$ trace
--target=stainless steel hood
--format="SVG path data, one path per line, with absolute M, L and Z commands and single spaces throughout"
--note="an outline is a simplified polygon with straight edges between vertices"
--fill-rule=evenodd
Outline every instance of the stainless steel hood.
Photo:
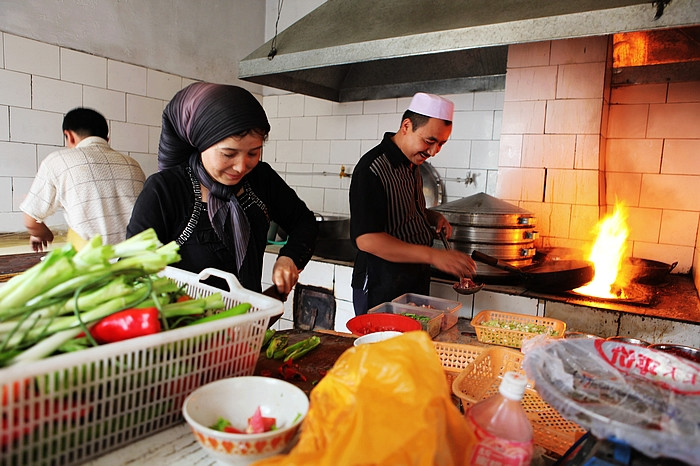
M 239 77 L 248 81 L 338 102 L 410 96 L 418 90 L 443 94 L 504 89 L 508 45 L 512 44 L 684 26 L 700 24 L 700 0 L 678 0 L 653 2 L 649 0 L 478 0 L 329 0 L 277 35 L 275 55 L 270 57 L 272 39 L 239 62 Z

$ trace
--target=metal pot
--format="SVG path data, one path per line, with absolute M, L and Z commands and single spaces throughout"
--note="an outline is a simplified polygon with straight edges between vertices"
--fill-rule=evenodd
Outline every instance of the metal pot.
M 700 364 L 700 349 L 688 346 L 673 344 L 651 344 L 649 348 L 671 353 L 675 355 L 692 361 Z
M 350 218 L 345 216 L 333 215 L 327 215 L 315 213 L 315 216 L 319 231 L 314 252 L 314 255 L 329 259 L 344 261 L 350 261 L 354 260 L 357 250 L 350 239 Z
M 336 215 L 327 215 L 318 213 L 314 213 L 315 217 L 319 229 L 318 236 L 319 239 L 340 239 L 349 238 L 350 226 L 350 218 L 348 217 Z
M 625 259 L 622 265 L 622 272 L 626 277 L 630 277 L 632 281 L 643 284 L 656 285 L 666 282 L 668 280 L 670 272 L 678 265 L 677 261 L 671 264 L 657 261 L 633 257 Z
M 641 346 L 646 347 L 650 345 L 650 343 L 640 339 L 630 337 L 618 336 L 612 336 L 614 337 L 609 337 L 605 340 L 614 341 L 624 343 L 637 345 Z

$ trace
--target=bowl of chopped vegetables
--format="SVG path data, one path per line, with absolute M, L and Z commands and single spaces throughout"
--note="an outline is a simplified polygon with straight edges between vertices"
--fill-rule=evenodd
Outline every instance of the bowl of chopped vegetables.
M 255 376 L 243 376 L 223 379 L 201 386 L 190 394 L 184 401 L 182 411 L 200 445 L 214 458 L 226 464 L 246 464 L 289 451 L 296 440 L 296 436 L 307 413 L 309 405 L 308 397 L 302 390 L 290 383 L 278 379 Z

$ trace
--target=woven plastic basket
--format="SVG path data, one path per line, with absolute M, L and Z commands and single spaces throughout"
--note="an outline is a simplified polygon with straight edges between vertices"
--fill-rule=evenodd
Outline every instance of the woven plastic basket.
M 478 313 L 471 322 L 476 332 L 478 341 L 485 343 L 495 344 L 517 348 L 521 348 L 524 340 L 537 336 L 540 333 L 532 333 L 521 331 L 483 325 L 484 322 L 495 320 L 500 322 L 511 323 L 545 325 L 552 333 L 551 338 L 563 338 L 566 328 L 565 322 L 551 318 L 533 316 L 522 314 L 491 310 L 485 310 Z
M 453 393 L 462 401 L 465 411 L 473 404 L 496 394 L 504 374 L 510 371 L 514 371 L 525 375 L 525 371 L 520 367 L 525 356 L 520 352 L 509 348 L 490 347 L 481 352 L 455 379 L 452 386 Z M 534 443 L 562 456 L 586 431 L 577 424 L 565 419 L 553 408 L 539 396 L 532 383 L 530 382 L 521 401 L 533 428 Z
M 480 346 L 460 344 L 440 342 L 434 342 L 435 348 L 439 356 L 446 375 L 449 393 L 452 394 L 452 385 L 454 380 L 469 364 L 473 362 L 476 357 L 480 355 L 484 348 Z
M 271 317 L 283 313 L 283 303 L 266 296 L 244 289 L 233 275 L 214 269 L 206 269 L 198 275 L 169 267 L 161 274 L 183 285 L 190 296 L 203 297 L 220 291 L 228 308 L 247 301 L 253 306 L 246 314 L 56 356 L 30 363 L 0 369 L 0 387 L 7 396 L 0 406 L 0 465 L 62 465 L 80 463 L 182 422 L 181 405 L 187 395 L 200 386 L 218 379 L 252 374 L 260 352 L 264 335 Z M 201 283 L 210 276 L 217 276 L 227 281 L 230 292 Z

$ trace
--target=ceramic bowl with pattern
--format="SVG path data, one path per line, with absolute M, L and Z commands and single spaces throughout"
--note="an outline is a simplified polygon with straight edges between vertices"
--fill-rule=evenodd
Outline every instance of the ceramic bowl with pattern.
M 301 389 L 285 381 L 268 377 L 247 376 L 222 379 L 202 386 L 191 393 L 184 401 L 182 411 L 200 445 L 213 457 L 226 464 L 248 464 L 289 450 L 296 440 L 296 436 L 307 413 L 309 405 L 308 397 Z M 275 418 L 275 430 L 254 434 L 243 434 L 223 432 L 211 428 L 220 417 L 229 421 L 234 428 L 244 431 L 258 406 L 261 410 L 262 416 Z

